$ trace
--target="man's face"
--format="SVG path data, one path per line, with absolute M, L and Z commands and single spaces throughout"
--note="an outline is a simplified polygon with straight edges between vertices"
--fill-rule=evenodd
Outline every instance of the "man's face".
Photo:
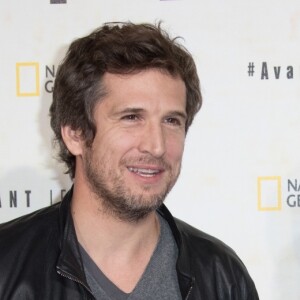
M 180 171 L 185 138 L 186 104 L 186 90 L 184 82 L 178 77 L 173 77 L 154 68 L 134 74 L 121 75 L 106 73 L 103 79 L 103 83 L 107 93 L 101 101 L 95 106 L 94 117 L 97 131 L 91 148 L 85 147 L 83 154 L 83 167 L 85 175 L 90 187 L 100 200 L 102 208 L 123 220 L 135 221 L 140 219 L 161 205 L 165 197 L 175 183 Z

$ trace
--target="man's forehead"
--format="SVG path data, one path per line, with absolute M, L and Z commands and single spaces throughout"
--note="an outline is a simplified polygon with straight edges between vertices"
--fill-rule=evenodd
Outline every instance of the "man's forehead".
M 99 107 L 105 107 L 115 111 L 123 111 L 140 112 L 154 108 L 154 107 L 162 109 L 165 111 L 176 111 L 183 115 L 186 115 L 186 88 L 184 83 L 179 76 L 175 77 L 158 69 L 149 69 L 128 74 L 122 74 L 106 73 L 103 77 L 103 86 L 105 90 L 105 94 L 99 103 Z

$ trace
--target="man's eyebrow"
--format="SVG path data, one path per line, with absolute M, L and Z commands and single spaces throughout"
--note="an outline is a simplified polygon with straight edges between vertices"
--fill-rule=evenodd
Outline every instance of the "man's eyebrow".
M 121 114 L 125 114 L 129 113 L 134 114 L 140 113 L 145 111 L 146 110 L 142 108 L 132 107 L 125 107 L 127 108 L 116 109 L 115 114 L 119 115 Z
M 114 114 L 114 115 L 131 114 L 137 114 L 142 113 L 146 111 L 144 108 L 134 107 L 124 107 L 126 108 L 117 109 Z M 168 111 L 165 115 L 168 117 L 179 117 L 185 120 L 187 119 L 187 114 L 183 111 L 175 110 L 171 110 L 173 111 Z

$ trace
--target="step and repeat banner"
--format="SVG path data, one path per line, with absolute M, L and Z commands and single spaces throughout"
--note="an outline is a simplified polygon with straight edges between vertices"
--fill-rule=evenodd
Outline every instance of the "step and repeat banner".
M 7 221 L 59 201 L 72 184 L 61 165 L 55 160 L 48 114 L 57 68 L 71 41 L 89 33 L 106 22 L 117 21 L 152 22 L 163 21 L 163 27 L 173 36 L 182 36 L 181 42 L 194 56 L 200 77 L 204 104 L 187 136 L 182 172 L 177 185 L 165 201 L 173 214 L 200 229 L 219 238 L 232 247 L 243 260 L 255 282 L 261 299 L 270 300 L 300 300 L 300 294 L 300 4 L 299 0 L 206 1 L 198 0 L 88 0 L 46 0 L 8 1 L 2 0 L 0 4 L 1 57 L 0 66 L 0 223 Z

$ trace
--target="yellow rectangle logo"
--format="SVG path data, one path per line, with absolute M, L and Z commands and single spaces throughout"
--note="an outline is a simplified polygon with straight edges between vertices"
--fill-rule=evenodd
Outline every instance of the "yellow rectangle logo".
M 39 83 L 40 79 L 39 70 L 39 63 L 35 62 L 19 62 L 21 63 L 16 63 L 16 93 L 18 97 L 22 97 L 39 96 L 40 92 L 40 88 Z
M 260 176 L 262 177 L 258 177 L 257 186 L 258 184 L 258 210 L 263 211 L 278 211 L 282 209 L 282 204 L 281 181 L 281 177 L 279 176 Z

